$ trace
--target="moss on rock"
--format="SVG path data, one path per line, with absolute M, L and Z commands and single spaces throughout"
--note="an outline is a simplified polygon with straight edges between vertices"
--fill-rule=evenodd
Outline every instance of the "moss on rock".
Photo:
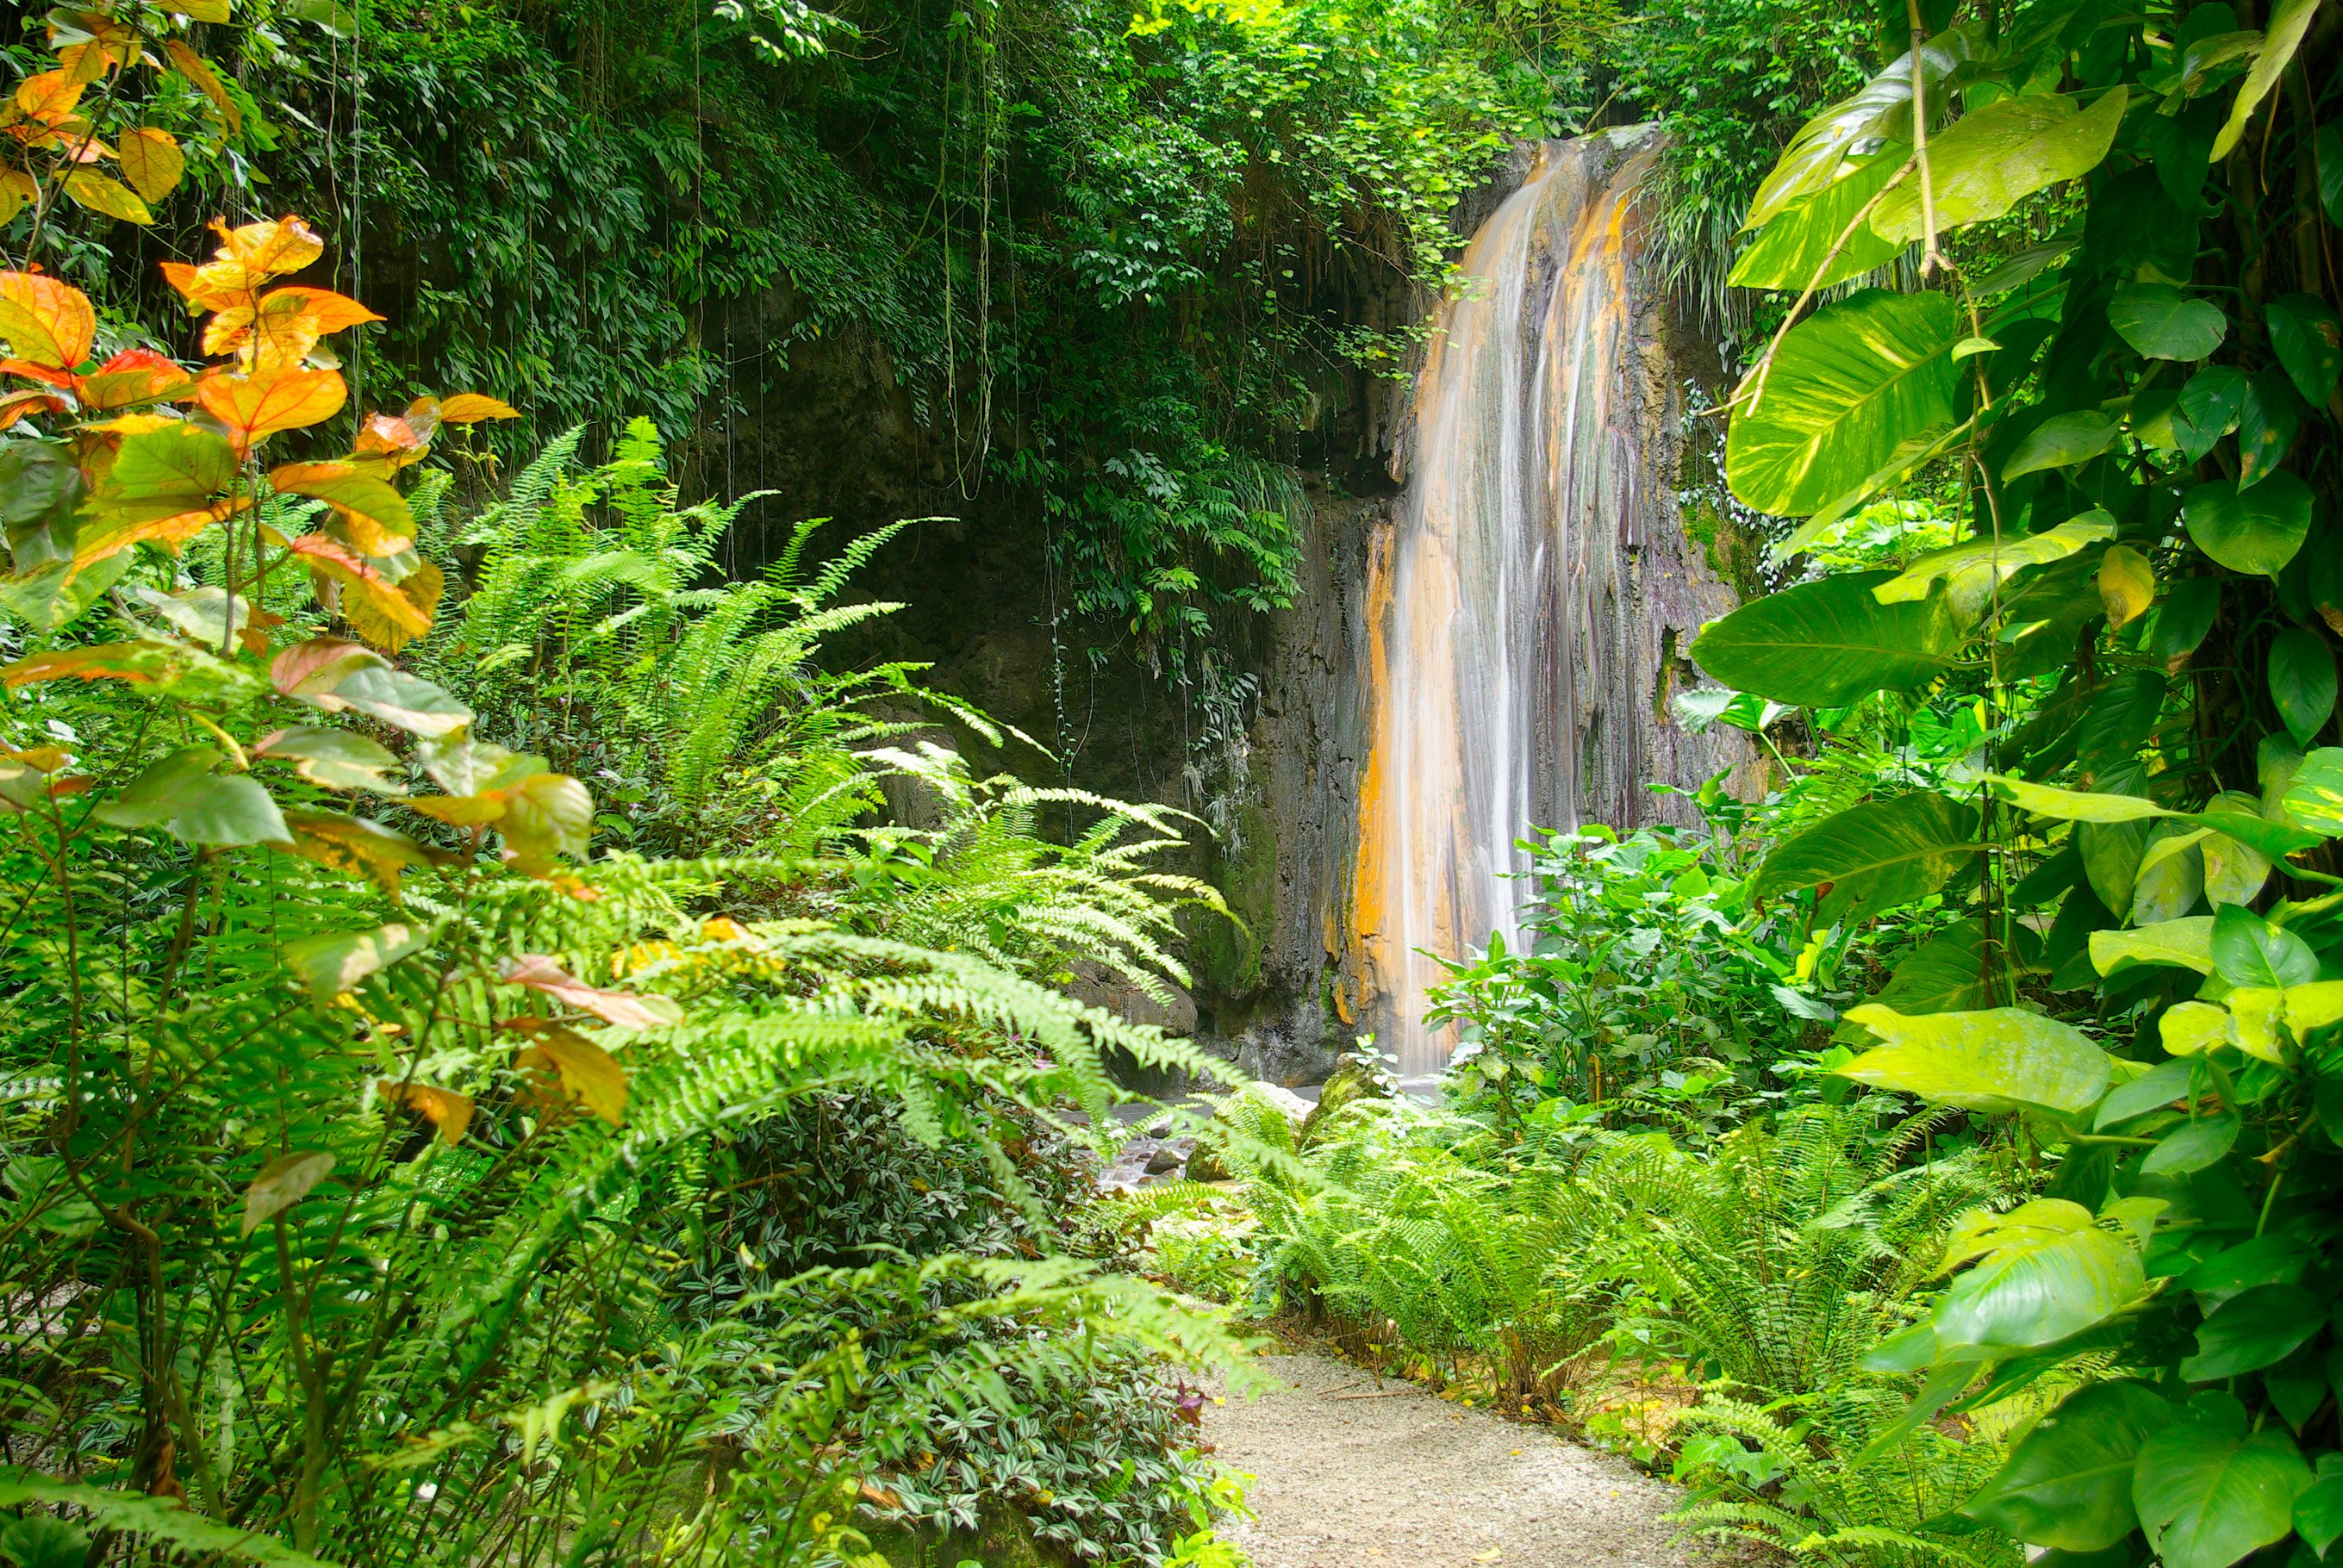
M 1235 821 L 1235 852 L 1222 859 L 1218 882 L 1225 900 L 1242 925 L 1216 916 L 1203 915 L 1190 946 L 1195 974 L 1216 996 L 1241 999 L 1259 990 L 1262 982 L 1265 934 L 1272 928 L 1276 912 L 1276 825 L 1266 809 L 1255 803 L 1241 809 Z
M 1346 1105 L 1363 1100 L 1389 1098 L 1389 1089 L 1374 1067 L 1353 1057 L 1345 1057 L 1322 1086 L 1319 1101 L 1303 1121 L 1300 1131 L 1301 1147 L 1308 1148 L 1328 1118 Z

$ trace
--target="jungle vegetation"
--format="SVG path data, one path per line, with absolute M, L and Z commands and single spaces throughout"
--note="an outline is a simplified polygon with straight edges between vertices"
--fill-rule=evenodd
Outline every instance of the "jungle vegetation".
M 1361 1356 L 1616 1445 L 1687 1483 L 1684 1525 L 1823 1561 L 2308 1565 L 2343 1536 L 2335 1210 L 2343 1171 L 2343 744 L 2338 744 L 2338 15 L 2320 0 L 1916 0 L 1875 11 L 1776 0 L 1632 5 L 1314 0 L 1149 8 L 1077 4 L 395 6 L 336 0 L 100 0 L 11 17 L 0 194 L 0 1556 L 15 1563 L 880 1563 L 1015 1543 L 1093 1563 L 1235 1563 L 1215 1524 L 1240 1499 L 1194 1441 L 1188 1378 L 1245 1378 L 1247 1316 L 1317 1325 Z M 845 337 L 869 347 L 963 482 L 1037 508 L 1075 608 L 1120 654 L 1174 666 L 1291 591 L 1296 484 L 1365 376 L 1403 373 L 1420 320 L 1386 302 L 1443 283 L 1457 204 L 1515 138 L 1653 117 L 1670 137 L 1650 216 L 1733 361 L 1720 483 L 1772 554 L 1746 604 L 1704 632 L 1680 721 L 1747 729 L 1771 761 L 1761 799 L 1702 788 L 1699 829 L 1523 831 L 1538 846 L 1532 940 L 1460 960 L 1436 1010 L 1463 1043 L 1435 1108 L 1393 1099 L 1368 1056 L 1306 1128 L 1189 1043 L 1071 1000 L 1077 960 L 1153 995 L 1185 980 L 1178 918 L 1224 912 L 1179 866 L 1180 814 L 971 771 L 933 722 L 1022 745 L 900 663 L 845 663 L 825 650 L 896 608 L 850 591 L 889 538 L 766 518 L 719 457 L 789 353 Z M 1088 1166 L 1117 1096 L 1110 1060 L 1192 1077 L 1218 1093 L 1207 1134 L 1234 1181 L 1098 1200 Z

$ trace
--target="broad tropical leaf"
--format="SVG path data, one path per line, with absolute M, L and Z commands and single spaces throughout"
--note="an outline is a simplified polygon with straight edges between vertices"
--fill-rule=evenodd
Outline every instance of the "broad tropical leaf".
M 1876 690 L 1909 690 L 1928 685 L 1951 664 L 1966 638 L 1942 597 L 1883 604 L 1874 592 L 1892 576 L 1883 572 L 1835 576 L 1756 598 L 1706 628 L 1689 650 L 1701 668 L 1725 686 L 1791 706 L 1839 707 Z
M 1726 475 L 1735 496 L 1757 510 L 1788 517 L 1812 514 L 1866 479 L 1908 439 L 1955 419 L 1954 393 L 1958 372 L 1949 352 L 1963 334 L 1958 310 L 1951 297 L 1937 292 L 1906 296 L 1873 288 L 1824 309 L 1789 332 L 1762 374 L 1762 389 L 1735 416 L 1727 437 Z

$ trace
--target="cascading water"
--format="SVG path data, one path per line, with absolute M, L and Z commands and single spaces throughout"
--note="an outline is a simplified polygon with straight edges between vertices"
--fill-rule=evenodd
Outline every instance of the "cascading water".
M 1658 619 L 1689 620 L 1682 638 L 1730 604 L 1687 557 L 1666 462 L 1681 447 L 1676 394 L 1639 312 L 1634 194 L 1654 159 L 1647 136 L 1632 131 L 1545 144 L 1528 178 L 1473 238 L 1417 384 L 1411 475 L 1395 533 L 1369 571 L 1373 736 L 1360 790 L 1360 858 L 1353 883 L 1353 935 L 1379 1042 L 1408 1075 L 1437 1070 L 1452 1047 L 1421 1025 L 1426 990 L 1446 973 L 1420 950 L 1454 958 L 1498 935 L 1517 945 L 1527 859 L 1514 844 L 1531 827 L 1634 826 L 1651 777 L 1687 783 L 1736 759 L 1728 747 L 1685 741 L 1680 730 L 1656 742 L 1680 639 Z M 1645 600 L 1654 567 L 1674 586 L 1673 614 Z

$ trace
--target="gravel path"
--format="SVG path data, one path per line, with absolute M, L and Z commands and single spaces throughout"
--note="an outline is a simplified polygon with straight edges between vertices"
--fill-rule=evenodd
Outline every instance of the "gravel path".
M 1697 1558 L 1672 1543 L 1676 1530 L 1663 1520 L 1676 1494 L 1618 1458 L 1564 1443 L 1538 1428 L 1512 1425 L 1481 1410 L 1463 1409 L 1402 1381 L 1375 1382 L 1361 1370 L 1322 1355 L 1298 1354 L 1268 1357 L 1263 1364 L 1289 1388 L 1248 1402 L 1235 1397 L 1206 1410 L 1204 1432 L 1224 1462 L 1252 1476 L 1248 1495 L 1259 1520 L 1229 1532 L 1263 1568 L 1359 1568 L 1363 1563 L 1386 1562 L 1393 1568 L 1453 1568 L 1600 1564 L 1607 1568 L 1684 1568 Z

